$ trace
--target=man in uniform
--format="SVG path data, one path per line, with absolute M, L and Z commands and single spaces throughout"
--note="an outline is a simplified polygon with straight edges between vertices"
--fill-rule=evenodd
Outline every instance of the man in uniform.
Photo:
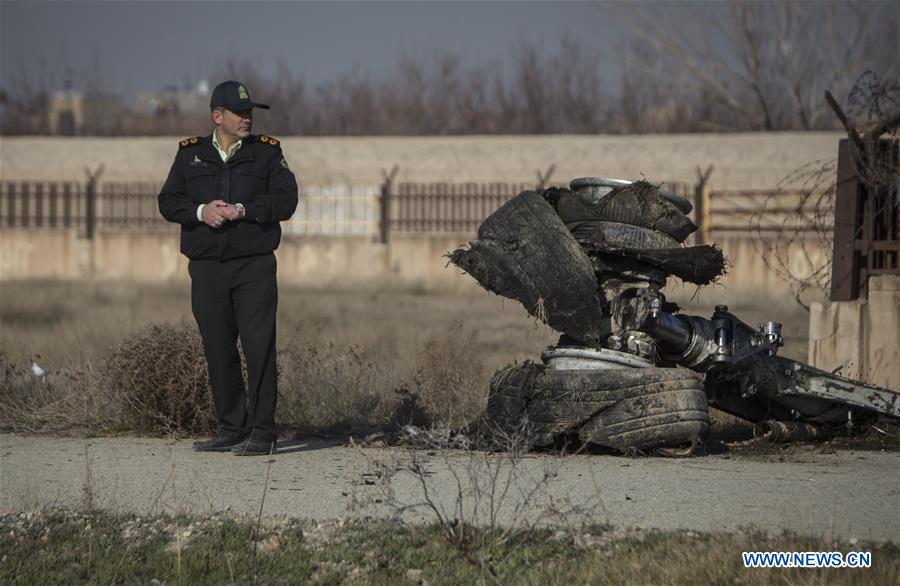
M 253 102 L 245 85 L 227 80 L 214 88 L 210 103 L 214 132 L 209 136 L 182 140 L 167 179 L 158 197 L 159 212 L 169 221 L 181 224 L 181 252 L 190 259 L 192 309 L 201 333 L 218 420 L 218 433 L 208 440 L 193 443 L 196 451 L 231 451 L 242 456 L 274 453 L 276 436 L 276 318 L 277 294 L 275 250 L 280 242 L 280 221 L 289 219 L 298 204 L 298 187 L 277 140 L 264 135 L 251 135 L 253 108 L 269 109 L 267 105 Z M 245 356 L 249 386 L 249 412 L 237 344 L 238 335 Z

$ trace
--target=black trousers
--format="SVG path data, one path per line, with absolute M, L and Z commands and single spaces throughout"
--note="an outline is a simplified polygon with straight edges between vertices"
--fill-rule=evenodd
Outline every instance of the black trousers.
M 218 419 L 219 433 L 231 435 L 252 432 L 255 438 L 271 440 L 276 438 L 275 413 L 277 398 L 276 340 L 277 287 L 276 274 L 277 265 L 275 255 L 271 254 L 223 261 L 207 259 L 191 260 L 188 267 L 191 280 L 192 309 L 202 337 Z M 246 360 L 249 389 L 249 413 L 237 343 L 238 335 Z

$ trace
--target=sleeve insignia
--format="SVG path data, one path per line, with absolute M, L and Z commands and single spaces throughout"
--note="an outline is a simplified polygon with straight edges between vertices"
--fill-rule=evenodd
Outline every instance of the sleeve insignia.
M 179 144 L 180 149 L 193 145 L 198 143 L 200 137 L 191 137 L 180 141 Z
M 276 139 L 269 137 L 265 135 L 260 135 L 259 137 L 259 141 L 263 143 L 268 144 L 272 146 L 278 146 L 280 142 Z
M 280 162 L 281 166 L 286 169 L 289 169 L 288 163 L 285 158 L 282 158 Z

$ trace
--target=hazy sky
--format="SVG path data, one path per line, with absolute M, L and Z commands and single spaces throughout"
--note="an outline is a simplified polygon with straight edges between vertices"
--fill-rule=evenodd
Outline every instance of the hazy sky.
M 76 72 L 76 89 L 80 72 L 98 71 L 108 90 L 131 97 L 138 91 L 152 91 L 205 77 L 220 68 L 227 56 L 239 57 L 271 72 L 280 58 L 305 81 L 315 84 L 354 70 L 380 78 L 403 56 L 429 56 L 450 51 L 462 58 L 464 65 L 506 64 L 520 42 L 538 43 L 556 52 L 561 37 L 571 37 L 605 55 L 600 69 L 615 79 L 614 47 L 626 27 L 622 21 L 627 4 L 553 1 L 435 2 L 364 1 L 360 2 L 280 2 L 258 1 L 222 2 L 80 1 L 58 2 L 1 0 L 0 5 L 0 82 L 7 86 L 25 67 L 33 76 L 41 72 L 40 60 L 60 80 L 67 69 Z

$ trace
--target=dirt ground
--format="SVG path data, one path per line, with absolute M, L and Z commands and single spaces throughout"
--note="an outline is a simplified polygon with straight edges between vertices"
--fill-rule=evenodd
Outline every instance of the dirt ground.
M 399 368 L 429 340 L 442 337 L 454 326 L 466 331 L 474 348 L 483 359 L 485 376 L 513 360 L 539 360 L 541 351 L 559 335 L 530 317 L 519 303 L 479 290 L 456 294 L 403 289 L 338 290 L 323 291 L 281 286 L 279 304 L 279 346 L 290 342 L 353 345 L 368 349 Z M 151 323 L 191 321 L 189 284 L 141 284 L 121 282 L 0 282 L 0 347 L 21 361 L 40 354 L 42 367 L 51 370 L 98 363 L 110 347 L 131 332 Z M 771 319 L 782 320 L 785 345 L 780 354 L 804 361 L 808 337 L 808 315 L 803 308 L 790 302 L 774 307 L 763 302 L 758 305 L 731 305 L 730 310 L 751 325 Z M 692 303 L 689 296 L 681 294 L 675 296 L 686 312 L 709 317 L 716 302 L 712 295 L 705 295 L 702 303 Z
M 766 133 L 613 136 L 598 135 L 411 137 L 281 137 L 286 157 L 302 185 L 344 185 L 380 184 L 383 171 L 399 165 L 397 181 L 502 182 L 536 182 L 536 171 L 556 165 L 550 183 L 566 183 L 574 177 L 603 176 L 633 180 L 697 182 L 697 167 L 714 166 L 710 181 L 714 189 L 772 189 L 786 176 L 809 162 L 836 158 L 839 133 L 828 132 Z M 169 170 L 180 137 L 119 138 L 3 137 L 0 141 L 0 179 L 5 180 L 53 180 L 84 181 L 84 169 L 104 165 L 103 181 L 147 181 L 161 184 Z

